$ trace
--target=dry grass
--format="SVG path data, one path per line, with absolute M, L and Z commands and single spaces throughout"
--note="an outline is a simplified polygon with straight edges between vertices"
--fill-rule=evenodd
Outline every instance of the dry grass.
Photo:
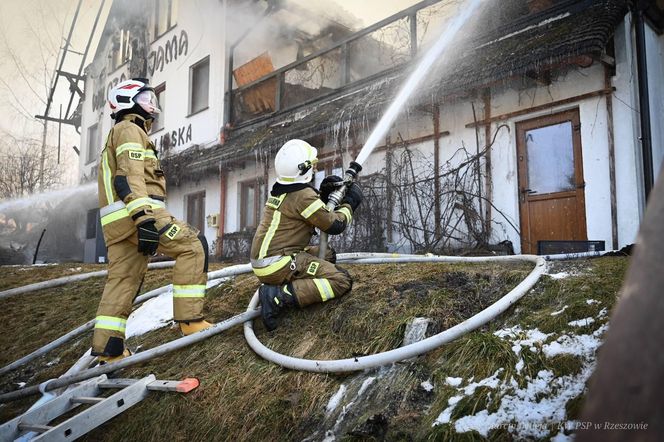
M 158 379 L 201 378 L 201 388 L 187 396 L 155 393 L 136 407 L 86 436 L 85 440 L 300 440 L 312 434 L 325 420 L 324 407 L 341 383 L 352 381 L 353 375 L 326 375 L 288 371 L 259 358 L 247 346 L 239 326 L 204 342 L 118 373 L 122 377 L 141 377 L 153 372 Z M 300 311 L 288 312 L 277 331 L 267 334 L 258 320 L 255 327 L 260 340 L 278 352 L 313 359 L 343 358 L 386 350 L 400 345 L 406 323 L 415 316 L 431 318 L 430 334 L 446 329 L 481 310 L 510 290 L 531 270 L 529 265 L 502 265 L 396 264 L 377 266 L 348 266 L 355 281 L 352 295 Z M 533 292 L 493 324 L 403 366 L 406 371 L 400 378 L 401 387 L 391 392 L 358 419 L 369 423 L 380 415 L 387 419 L 387 440 L 417 439 L 449 440 L 449 429 L 430 425 L 454 391 L 439 381 L 446 376 L 490 376 L 498 367 L 515 367 L 514 353 L 491 333 L 506 324 L 522 324 L 523 328 L 540 325 L 563 305 L 569 305 L 571 319 L 578 319 L 586 298 L 592 297 L 612 306 L 627 262 L 620 257 L 586 262 L 591 269 L 585 282 L 545 278 Z M 27 334 L 17 333 L 6 344 L 19 354 L 5 359 L 12 361 L 93 317 L 102 280 L 72 285 L 20 299 L 0 301 L 0 307 L 4 312 L 12 302 L 12 321 L 26 321 L 36 309 L 42 308 L 44 326 L 26 325 Z M 218 321 L 242 312 L 259 283 L 251 276 L 242 276 L 209 291 L 206 309 L 209 318 Z M 89 334 L 75 347 L 59 355 L 62 361 L 46 370 L 37 367 L 54 358 L 52 354 L 30 367 L 32 377 L 20 379 L 33 384 L 64 371 L 89 343 Z M 179 336 L 178 330 L 165 328 L 129 341 L 129 345 L 149 348 Z M 32 402 L 19 401 L 0 408 L 0 421 L 7 420 Z M 498 406 L 480 395 L 463 404 L 465 412 Z M 170 271 L 154 271 L 146 281 L 145 291 L 167 280 Z M 554 364 L 561 373 L 575 370 L 577 361 L 561 359 Z M 526 361 L 524 373 L 529 373 L 548 362 L 536 359 Z M 433 393 L 425 394 L 418 385 L 428 378 L 437 386 Z M 366 440 L 374 437 L 361 431 L 347 434 L 347 440 Z M 17 375 L 0 378 L 4 391 L 12 389 Z M 471 435 L 455 435 L 454 440 L 475 440 Z M 563 329 L 563 325 L 551 323 L 549 327 Z

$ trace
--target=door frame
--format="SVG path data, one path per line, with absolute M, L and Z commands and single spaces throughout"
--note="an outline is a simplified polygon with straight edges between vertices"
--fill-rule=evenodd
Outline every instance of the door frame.
M 528 197 L 525 183 L 528 177 L 527 162 L 527 152 L 525 142 L 525 132 L 531 130 L 562 123 L 569 121 L 572 125 L 572 139 L 575 174 L 575 189 L 556 193 L 562 196 L 570 196 L 575 195 L 577 199 L 577 205 L 580 209 L 577 221 L 581 226 L 583 239 L 587 241 L 587 224 L 585 198 L 585 183 L 583 169 L 583 161 L 581 137 L 581 124 L 579 107 L 570 109 L 546 115 L 515 122 L 517 165 L 517 197 L 519 206 L 520 226 L 521 254 L 527 250 L 535 255 L 537 248 L 537 244 L 531 240 L 529 209 L 528 203 L 531 199 L 535 201 L 547 199 L 547 194 Z

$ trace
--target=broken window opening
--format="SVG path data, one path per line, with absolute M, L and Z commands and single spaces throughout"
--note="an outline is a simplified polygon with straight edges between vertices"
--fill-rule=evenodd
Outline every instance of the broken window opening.
M 176 24 L 178 5 L 179 0 L 156 0 L 154 7 L 154 40 L 156 40 L 172 29 Z

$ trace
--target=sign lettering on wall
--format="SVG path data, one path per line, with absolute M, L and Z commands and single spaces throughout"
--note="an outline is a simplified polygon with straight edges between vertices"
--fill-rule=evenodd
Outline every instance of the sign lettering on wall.
M 96 86 L 95 91 L 93 96 L 92 107 L 94 112 L 105 105 L 108 97 L 108 92 L 120 82 L 125 81 L 127 78 L 125 73 L 122 73 L 120 77 L 117 77 L 111 80 L 108 84 L 104 85 L 103 81 L 96 81 Z M 104 69 L 99 76 L 99 79 L 103 79 L 107 77 Z
M 179 36 L 175 35 L 157 48 L 157 50 L 152 50 L 148 56 L 148 72 L 151 77 L 155 72 L 155 71 L 162 72 L 165 65 L 177 59 L 178 57 L 187 55 L 188 49 L 188 35 L 186 31 L 182 30 Z
M 170 132 L 165 133 L 153 141 L 162 151 L 181 146 L 192 141 L 192 125 L 190 124 L 187 126 L 183 126 Z
M 179 35 L 174 35 L 159 46 L 156 50 L 152 50 L 148 56 L 148 72 L 150 77 L 156 72 L 163 72 L 164 66 L 174 61 L 179 57 L 186 56 L 188 52 L 188 35 L 186 31 L 182 30 Z M 125 72 L 119 77 L 112 79 L 109 83 L 105 84 L 106 74 L 106 69 L 103 69 L 98 78 L 102 81 L 96 81 L 92 102 L 93 112 L 102 107 L 106 104 L 108 93 L 112 87 L 127 79 Z

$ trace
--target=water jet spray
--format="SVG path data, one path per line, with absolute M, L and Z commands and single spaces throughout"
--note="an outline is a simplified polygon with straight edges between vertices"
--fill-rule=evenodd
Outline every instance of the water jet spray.
M 484 0 L 471 0 L 463 11 L 451 21 L 449 25 L 441 34 L 436 41 L 426 53 L 415 69 L 410 75 L 395 98 L 381 118 L 360 151 L 357 157 L 346 172 L 343 186 L 331 194 L 327 207 L 330 211 L 334 210 L 343 197 L 348 186 L 357 178 L 357 174 L 362 170 L 362 166 L 391 126 L 407 101 L 428 72 L 433 64 L 443 53 L 461 29 L 462 25 L 474 14 Z M 319 258 L 323 259 L 326 253 L 328 237 L 326 233 L 322 232 L 319 251 Z

